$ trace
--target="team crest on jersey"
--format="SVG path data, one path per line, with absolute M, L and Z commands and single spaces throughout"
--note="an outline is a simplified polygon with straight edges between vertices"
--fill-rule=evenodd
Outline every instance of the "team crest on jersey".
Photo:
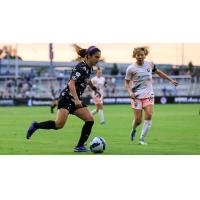
M 72 79 L 75 80 L 76 80 L 76 76 L 72 76 Z
M 76 77 L 80 77 L 81 74 L 78 72 L 76 72 Z
M 147 71 L 150 72 L 150 68 L 147 68 Z

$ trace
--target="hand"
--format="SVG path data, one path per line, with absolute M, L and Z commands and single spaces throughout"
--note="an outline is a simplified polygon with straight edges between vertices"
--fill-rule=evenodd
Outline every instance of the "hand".
M 82 102 L 78 99 L 76 100 L 74 100 L 75 106 L 77 108 L 81 108 L 82 106 Z
M 101 96 L 101 92 L 100 94 L 99 90 L 95 90 L 97 91 L 94 91 L 95 96 L 100 98 Z
M 130 93 L 130 98 L 135 99 L 136 97 L 134 93 L 132 93 L 134 92 Z
M 178 86 L 179 83 L 175 80 L 171 80 L 170 82 L 175 86 Z

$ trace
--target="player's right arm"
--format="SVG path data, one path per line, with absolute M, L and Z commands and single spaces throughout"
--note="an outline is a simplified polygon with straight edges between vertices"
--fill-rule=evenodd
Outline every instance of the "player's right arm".
M 130 98 L 134 99 L 135 98 L 135 94 L 132 92 L 132 88 L 130 86 L 130 80 L 125 79 L 125 87 L 128 92 Z
M 82 75 L 81 68 L 77 66 L 72 70 L 72 71 L 70 79 L 68 83 L 68 84 L 70 91 L 70 92 L 74 99 L 75 106 L 78 107 L 82 107 L 82 104 L 78 96 L 76 91 L 76 87 L 75 85 L 76 81 L 80 80 L 81 76 L 82 76 L 81 73 Z
M 75 106 L 78 107 L 82 107 L 82 104 L 77 94 L 75 85 L 75 81 L 74 80 L 70 80 L 68 83 L 69 89 L 70 89 L 70 93 L 71 93 L 74 99 Z
M 130 84 L 132 76 L 132 69 L 131 71 L 132 66 L 131 65 L 127 68 L 126 72 L 125 81 L 124 85 L 125 83 L 125 87 L 128 92 L 130 98 L 134 99 L 135 97 L 135 95 L 133 91 L 132 90 L 131 84 Z

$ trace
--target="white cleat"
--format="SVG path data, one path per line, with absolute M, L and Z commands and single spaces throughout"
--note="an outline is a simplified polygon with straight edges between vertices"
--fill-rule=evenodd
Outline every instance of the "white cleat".
M 139 140 L 138 144 L 141 145 L 146 145 L 148 144 L 143 141 L 143 140 Z

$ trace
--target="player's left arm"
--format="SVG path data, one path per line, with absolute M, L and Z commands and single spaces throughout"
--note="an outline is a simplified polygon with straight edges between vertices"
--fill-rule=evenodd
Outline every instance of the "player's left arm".
M 101 95 L 97 88 L 97 87 L 94 86 L 91 80 L 90 80 L 88 84 L 91 89 L 95 92 L 95 95 L 99 95 L 97 96 L 101 97 Z
M 160 70 L 155 67 L 154 66 L 154 71 L 152 71 L 162 78 L 167 80 L 175 86 L 178 86 L 179 83 L 175 80 L 174 80 L 167 75 L 167 74 Z

